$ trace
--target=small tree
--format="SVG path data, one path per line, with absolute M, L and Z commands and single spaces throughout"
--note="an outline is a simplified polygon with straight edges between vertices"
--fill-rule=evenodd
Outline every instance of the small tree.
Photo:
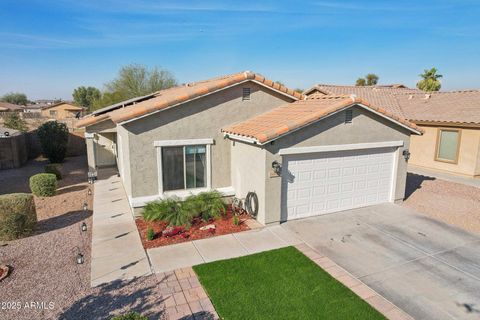
M 356 84 L 354 85 L 359 86 L 365 86 L 366 84 L 366 80 L 363 78 L 359 78 L 356 80 Z
M 40 126 L 37 131 L 38 137 L 39 137 L 43 153 L 47 157 L 51 163 L 59 163 L 63 162 L 66 155 L 68 140 L 68 129 L 66 125 L 62 123 L 55 121 L 48 121 Z
M 74 102 L 79 105 L 85 107 L 90 111 L 92 111 L 91 109 L 93 105 L 94 101 L 95 101 L 101 98 L 101 91 L 94 87 L 87 87 L 81 86 L 73 90 L 72 95 L 74 99 Z
M 378 83 L 379 77 L 375 74 L 369 73 L 371 74 L 367 74 L 365 78 L 366 80 L 366 84 L 369 86 L 376 85 Z
M 7 115 L 4 122 L 4 126 L 11 129 L 18 130 L 24 132 L 28 130 L 26 121 L 22 118 L 20 116 L 17 112 L 11 112 L 7 114 Z
M 0 99 L 1 101 L 19 105 L 27 105 L 28 103 L 28 99 L 26 95 L 22 93 L 15 92 L 11 92 L 11 93 L 6 94 Z
M 441 82 L 438 80 L 444 76 L 442 75 L 437 73 L 438 69 L 434 68 L 429 69 L 431 70 L 425 69 L 423 74 L 419 75 L 424 79 L 420 80 L 417 84 L 417 88 L 421 90 L 429 92 L 434 91 L 439 91 L 441 87 Z

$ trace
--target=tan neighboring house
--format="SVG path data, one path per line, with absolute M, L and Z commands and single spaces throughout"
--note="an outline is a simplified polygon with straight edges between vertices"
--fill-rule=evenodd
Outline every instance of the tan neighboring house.
M 6 112 L 10 111 L 21 112 L 23 111 L 24 106 L 14 104 L 6 102 L 1 102 L 0 100 L 0 112 Z
M 85 113 L 85 108 L 77 106 L 67 102 L 61 102 L 46 106 L 41 109 L 41 115 L 44 117 L 57 120 L 61 120 L 70 119 L 74 118 L 78 116 L 83 116 Z
M 407 119 L 423 129 L 424 135 L 412 135 L 409 151 L 411 155 L 409 161 L 410 165 L 473 177 L 480 177 L 480 90 L 426 93 L 417 89 L 410 89 L 401 85 L 379 86 L 367 86 L 363 87 L 330 85 L 319 84 L 306 91 L 306 95 L 319 94 L 353 94 L 367 100 L 378 107 L 384 108 L 399 116 Z

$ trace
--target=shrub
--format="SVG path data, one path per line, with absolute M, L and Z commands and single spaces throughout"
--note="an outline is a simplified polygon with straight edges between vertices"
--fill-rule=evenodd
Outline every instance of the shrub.
M 30 178 L 30 188 L 33 194 L 37 196 L 44 197 L 49 197 L 55 195 L 57 187 L 57 180 L 55 174 L 45 173 L 40 173 L 42 174 L 37 174 L 31 177 Z
M 237 226 L 240 224 L 240 220 L 238 216 L 238 215 L 235 214 L 233 217 L 233 223 L 236 227 Z
M 4 120 L 4 126 L 11 129 L 18 130 L 24 132 L 28 130 L 27 124 L 25 120 L 21 118 L 18 112 L 8 112 L 7 115 Z
M 55 121 L 48 121 L 40 126 L 37 131 L 37 134 L 39 138 L 43 153 L 47 157 L 51 163 L 58 163 L 63 162 L 66 154 L 68 141 L 68 129 L 66 125 L 62 123 Z
M 195 212 L 195 216 L 201 217 L 203 221 L 208 221 L 211 219 L 218 219 L 222 215 L 226 214 L 226 204 L 221 195 L 218 191 L 201 192 L 198 195 L 189 197 L 186 202 L 188 202 L 189 207 Z
M 15 194 L 0 195 L 0 240 L 13 240 L 29 234 L 33 229 L 37 221 L 35 206 L 32 194 L 19 193 Z
M 61 168 L 61 164 L 55 163 L 51 163 L 53 164 L 47 164 L 45 167 L 45 173 L 48 173 L 53 174 L 56 176 L 57 180 L 61 180 L 62 179 Z
M 146 234 L 146 238 L 149 242 L 150 241 L 154 240 L 155 236 L 155 232 L 154 232 L 153 228 L 149 227 L 147 230 Z
M 122 315 L 117 315 L 110 319 L 113 320 L 147 320 L 149 319 L 145 316 L 142 316 L 142 315 L 136 312 L 129 312 L 129 313 Z
M 151 202 L 146 205 L 142 213 L 143 216 L 146 221 L 155 221 L 162 220 L 167 222 L 171 226 L 184 226 L 188 229 L 191 225 L 192 219 L 194 216 L 194 212 L 191 211 L 187 202 L 183 202 L 176 198 L 167 198 L 167 199 Z

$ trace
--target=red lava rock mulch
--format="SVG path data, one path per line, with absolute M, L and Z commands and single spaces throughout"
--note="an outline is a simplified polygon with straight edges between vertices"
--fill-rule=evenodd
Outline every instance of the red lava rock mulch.
M 195 220 L 189 230 L 185 230 L 179 234 L 169 237 L 161 235 L 161 232 L 166 229 L 167 223 L 163 221 L 155 222 L 147 222 L 141 218 L 135 220 L 142 242 L 144 248 L 147 249 L 174 244 L 193 240 L 197 240 L 222 235 L 245 231 L 250 229 L 245 222 L 250 217 L 247 215 L 240 215 L 240 225 L 234 225 L 233 220 L 233 213 L 228 208 L 226 215 L 219 219 L 208 222 L 205 222 L 199 219 Z M 152 227 L 155 232 L 155 236 L 154 240 L 148 241 L 146 238 L 146 234 L 148 227 Z M 214 223 L 215 227 L 214 231 L 210 230 L 200 230 L 200 228 Z
M 0 281 L 7 277 L 9 275 L 10 267 L 6 265 L 0 265 Z

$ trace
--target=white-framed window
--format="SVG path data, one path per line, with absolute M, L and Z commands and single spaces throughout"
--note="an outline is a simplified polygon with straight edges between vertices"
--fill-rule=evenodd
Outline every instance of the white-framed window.
M 213 139 L 193 139 L 189 140 L 169 140 L 155 141 L 154 145 L 157 149 L 158 180 L 159 194 L 166 192 L 181 191 L 197 189 L 205 189 L 207 190 L 211 188 L 211 146 L 213 143 Z

